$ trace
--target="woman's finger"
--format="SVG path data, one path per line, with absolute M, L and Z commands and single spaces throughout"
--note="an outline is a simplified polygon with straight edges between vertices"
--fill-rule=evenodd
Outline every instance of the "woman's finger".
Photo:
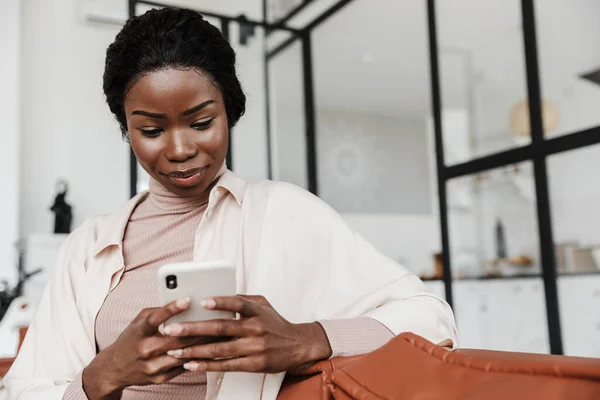
M 261 305 L 242 296 L 226 296 L 224 297 L 214 297 L 204 300 L 204 307 L 208 309 L 230 311 L 237 313 L 245 317 L 254 317 L 262 314 L 263 310 Z
M 165 327 L 164 330 L 165 335 L 176 336 L 198 336 L 221 337 L 233 337 L 246 336 L 248 330 L 246 328 L 247 324 L 246 320 L 220 319 L 219 320 L 215 320 L 192 322 L 185 322 L 172 324 Z
M 140 344 L 138 350 L 140 354 L 138 355 L 143 359 L 149 359 L 163 355 L 167 353 L 167 351 L 179 349 L 203 343 L 209 340 L 209 338 L 193 337 L 173 337 L 156 335 L 144 339 Z
M 264 307 L 266 307 L 273 308 L 271 304 L 269 302 L 264 296 L 258 295 L 237 295 L 244 298 L 245 298 L 258 304 Z
M 191 346 L 180 349 L 169 351 L 167 354 L 173 357 L 183 359 L 216 359 L 247 356 L 263 352 L 265 348 L 265 344 L 262 338 L 249 337 L 229 341 L 217 342 Z
M 230 372 L 234 371 L 245 372 L 282 372 L 280 371 L 271 371 L 267 370 L 267 364 L 263 356 L 248 356 L 246 357 L 233 358 L 224 360 L 189 361 L 184 364 L 184 368 L 190 371 L 215 371 Z
M 178 367 L 182 367 L 185 362 L 184 360 L 171 357 L 165 354 L 165 355 L 153 358 L 143 363 L 142 368 L 143 373 L 149 376 L 153 376 L 167 373 L 174 368 Z
M 145 319 L 148 329 L 153 331 L 157 329 L 162 324 L 175 315 L 180 313 L 189 307 L 190 303 L 190 298 L 186 297 L 175 300 L 162 307 L 154 309 Z

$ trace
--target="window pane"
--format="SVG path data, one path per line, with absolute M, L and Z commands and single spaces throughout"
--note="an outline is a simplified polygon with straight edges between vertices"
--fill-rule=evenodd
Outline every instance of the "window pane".
M 304 96 L 301 44 L 298 40 L 269 61 L 270 116 L 271 136 L 271 150 L 273 178 L 289 182 L 308 189 L 306 147 Z
M 452 180 L 448 184 L 448 208 L 451 266 L 455 278 L 512 276 L 540 274 L 538 230 L 535 191 L 532 166 L 531 162 L 526 162 Z
M 266 101 L 264 61 L 264 29 L 260 27 L 253 27 L 233 21 L 229 25 L 230 43 L 236 53 L 237 73 L 246 97 L 246 110 L 244 115 L 235 126 L 232 132 L 232 140 L 230 144 L 232 155 L 232 170 L 243 178 L 250 181 L 268 178 L 268 153 L 267 138 Z
M 436 2 L 443 122 L 443 128 L 446 163 L 449 165 L 530 143 L 528 132 L 522 132 L 523 106 L 526 102 L 526 81 L 520 6 L 520 0 L 459 0 Z
M 398 214 L 432 214 L 431 163 L 433 156 L 429 146 L 429 85 L 425 7 L 404 7 L 381 0 L 355 0 L 313 31 L 312 38 L 314 50 L 314 74 L 317 110 L 317 136 L 319 195 L 340 212 Z M 365 31 L 356 29 L 355 25 L 358 20 L 377 28 Z
M 597 223 L 600 219 L 600 184 L 594 177 L 594 172 L 600 170 L 600 144 L 581 149 L 555 155 L 548 158 L 548 169 L 549 187 L 557 267 L 557 273 L 562 274 L 588 272 L 600 272 L 600 231 Z
M 597 18 L 600 13 L 600 2 L 592 0 L 535 0 L 535 7 L 538 48 L 541 80 L 541 89 L 545 104 L 544 121 L 547 137 L 557 136 L 600 125 L 600 114 L 597 106 L 600 102 L 600 48 L 597 44 L 600 33 L 600 25 Z
M 346 221 L 383 253 L 400 262 L 412 271 L 427 278 L 440 277 L 439 268 L 436 274 L 436 254 L 441 251 L 435 180 L 435 166 L 431 125 L 428 45 L 426 7 L 421 3 L 407 7 L 405 3 L 385 0 L 354 0 L 312 31 L 313 61 L 316 104 L 317 160 L 319 196 L 341 213 Z M 369 29 L 356 29 L 359 24 L 365 24 Z

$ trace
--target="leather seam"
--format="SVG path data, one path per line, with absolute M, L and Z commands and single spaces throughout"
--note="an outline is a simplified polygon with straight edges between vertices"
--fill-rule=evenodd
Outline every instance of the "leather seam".
M 379 394 L 375 392 L 370 388 L 364 385 L 357 381 L 351 376 L 343 370 L 337 370 L 338 374 L 342 374 L 348 379 L 364 390 L 369 392 L 379 400 L 389 400 L 388 398 L 384 397 L 383 397 Z M 335 380 L 333 375 L 330 378 L 331 382 L 335 385 L 335 388 L 337 388 L 343 391 L 349 395 L 350 396 L 351 394 L 349 393 L 341 387 L 339 385 Z
M 487 368 L 475 365 L 465 365 L 447 360 L 448 355 L 453 353 L 449 351 L 441 356 L 433 353 L 433 352 L 418 345 L 412 340 L 409 338 L 404 338 L 411 346 L 433 357 L 446 364 L 468 369 L 476 370 L 484 372 L 524 375 L 535 376 L 545 376 L 564 379 L 570 379 L 590 381 L 600 381 L 600 378 L 596 378 L 584 376 L 566 376 L 558 371 L 554 373 L 544 371 L 536 372 L 516 371 L 506 370 L 504 371 L 496 369 L 498 367 L 491 368 Z M 459 355 L 459 357 L 464 357 L 465 361 L 469 361 L 466 355 Z

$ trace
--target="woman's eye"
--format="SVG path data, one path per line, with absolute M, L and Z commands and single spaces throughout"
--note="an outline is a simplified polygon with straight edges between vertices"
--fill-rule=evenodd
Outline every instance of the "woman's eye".
M 155 137 L 159 135 L 163 130 L 159 128 L 155 129 L 140 129 L 141 133 L 145 136 L 150 137 Z
M 214 120 L 214 118 L 208 119 L 210 120 L 195 123 L 192 125 L 190 126 L 194 129 L 199 130 L 204 130 L 208 128 L 212 123 Z

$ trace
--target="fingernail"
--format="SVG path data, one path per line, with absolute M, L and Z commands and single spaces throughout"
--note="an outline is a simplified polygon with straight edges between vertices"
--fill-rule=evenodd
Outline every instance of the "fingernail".
M 210 309 L 214 308 L 216 305 L 216 303 L 214 299 L 212 299 L 208 298 L 210 299 L 205 299 L 200 302 L 202 303 L 200 303 L 203 308 Z
M 183 351 L 182 349 L 178 349 L 176 350 L 170 350 L 166 353 L 170 356 L 175 357 L 179 357 L 183 355 Z
M 194 371 L 196 370 L 198 365 L 196 363 L 188 362 L 183 365 L 183 368 L 187 370 Z
M 164 333 L 167 335 L 177 335 L 181 333 L 182 332 L 182 328 L 180 325 L 174 324 L 172 325 L 166 326 L 164 329 Z
M 181 298 L 176 300 L 176 306 L 181 309 L 186 308 L 190 303 L 190 297 L 184 297 L 186 298 Z

